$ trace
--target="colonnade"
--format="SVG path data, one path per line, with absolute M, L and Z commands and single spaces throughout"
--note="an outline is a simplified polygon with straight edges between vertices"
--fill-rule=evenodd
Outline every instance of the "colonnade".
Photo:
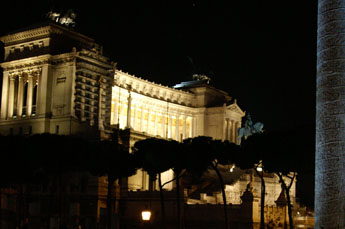
M 174 139 L 178 141 L 193 136 L 193 118 L 191 114 L 185 113 L 181 113 L 181 111 L 175 109 L 165 101 L 159 101 L 160 105 L 152 101 L 145 101 L 145 99 L 137 99 L 128 92 L 126 100 L 122 95 L 117 98 L 113 98 L 112 103 L 112 109 L 111 124 L 119 124 L 119 128 L 131 128 L 136 131 L 144 132 L 150 135 Z
M 227 141 L 233 142 L 237 144 L 239 143 L 238 135 L 238 131 L 237 131 L 240 126 L 241 125 L 239 121 L 233 120 L 229 119 L 231 118 L 226 118 L 225 121 L 226 121 L 225 130 L 225 139 L 223 140 L 229 140 Z
M 36 114 L 37 93 L 38 79 L 39 71 L 29 72 L 25 72 L 13 74 L 7 74 L 7 78 L 3 82 L 5 83 L 7 79 L 7 88 L 5 85 L 3 88 L 3 97 L 5 96 L 7 99 L 2 102 L 6 102 L 3 105 L 2 114 L 6 113 L 8 118 L 16 117 L 18 118 L 27 116 L 29 117 Z M 5 112 L 5 106 L 8 109 Z M 2 119 L 4 116 L 2 115 Z

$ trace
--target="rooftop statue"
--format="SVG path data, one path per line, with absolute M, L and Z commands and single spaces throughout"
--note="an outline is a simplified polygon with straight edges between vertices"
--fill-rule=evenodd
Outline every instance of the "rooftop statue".
M 207 81 L 206 82 L 208 85 L 211 80 L 211 78 L 205 75 L 199 74 L 193 74 L 193 80 L 203 81 Z
M 47 17 L 53 21 L 55 21 L 57 23 L 68 26 L 75 27 L 75 22 L 76 14 L 72 11 L 74 10 L 68 9 L 64 15 L 65 16 L 60 17 L 61 14 L 56 12 L 51 11 L 47 13 Z
M 263 128 L 264 124 L 260 122 L 258 122 L 253 125 L 253 122 L 249 113 L 248 112 L 247 119 L 244 124 L 244 127 L 238 129 L 238 137 L 240 140 L 243 136 L 246 139 L 250 136 L 256 133 L 261 133 L 263 132 Z

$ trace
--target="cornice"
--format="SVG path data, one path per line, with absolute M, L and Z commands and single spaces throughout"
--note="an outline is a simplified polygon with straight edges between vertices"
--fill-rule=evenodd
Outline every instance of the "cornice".
M 30 40 L 45 38 L 50 36 L 50 34 L 66 34 L 67 36 L 71 36 L 78 39 L 79 40 L 84 42 L 91 43 L 90 44 L 94 42 L 94 40 L 86 36 L 79 33 L 73 31 L 69 29 L 51 22 L 47 25 L 43 25 L 40 27 L 7 35 L 0 37 L 0 41 L 1 41 L 6 45 L 4 46 L 10 45 L 16 43 L 24 42 Z
M 3 69 L 5 71 L 12 71 L 17 70 L 28 69 L 46 64 L 50 64 L 51 60 L 51 55 L 49 54 L 40 56 L 36 57 L 32 57 L 13 61 L 1 63 L 0 65 Z
M 52 56 L 51 61 L 52 64 L 57 65 L 67 63 L 74 62 L 76 58 L 75 53 L 71 52 L 73 53 L 66 53 Z
M 102 75 L 102 76 L 107 78 L 110 77 L 109 72 L 103 68 L 89 63 L 84 63 L 78 62 L 77 65 L 77 70 L 80 71 L 88 73 L 93 75 L 96 74 Z
M 149 94 L 164 98 L 164 100 L 177 100 L 175 99 L 182 100 L 181 102 L 192 101 L 194 94 L 184 91 L 176 89 L 170 88 L 170 87 L 155 83 L 129 74 L 120 70 L 116 70 L 115 79 L 114 78 L 115 85 L 117 85 L 125 88 L 129 86 L 133 89 L 137 91 L 137 93 L 144 94 L 144 95 Z
M 109 64 L 109 60 L 108 58 L 101 55 L 95 52 L 88 50 L 84 49 L 79 52 L 78 53 L 79 58 L 87 60 L 95 63 L 96 64 L 101 65 L 108 68 L 111 67 L 113 67 Z M 85 58 L 86 57 L 88 58 Z
M 218 107 L 207 107 L 206 110 L 207 114 L 223 114 L 224 110 L 224 107 L 222 106 Z
M 31 38 L 33 38 L 40 37 L 40 38 L 49 36 L 49 35 L 52 31 L 51 27 L 50 26 L 46 26 L 44 27 L 43 27 L 26 31 L 16 33 L 3 36 L 4 37 L 0 37 L 0 39 L 6 46 L 8 43 L 21 42 L 24 40 L 27 40 Z

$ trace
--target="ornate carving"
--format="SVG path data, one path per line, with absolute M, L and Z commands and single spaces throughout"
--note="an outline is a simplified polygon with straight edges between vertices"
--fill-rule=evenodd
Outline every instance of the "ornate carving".
M 226 108 L 229 110 L 236 113 L 240 114 L 242 116 L 246 115 L 245 114 L 245 112 L 241 110 L 239 106 L 238 107 L 237 103 L 234 103 L 230 105 Z

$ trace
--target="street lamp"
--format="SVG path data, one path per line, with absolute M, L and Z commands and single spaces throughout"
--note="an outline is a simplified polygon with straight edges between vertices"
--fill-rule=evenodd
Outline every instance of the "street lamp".
M 151 211 L 146 209 L 147 210 L 143 210 L 141 213 L 143 222 L 144 221 L 150 221 L 151 215 Z

